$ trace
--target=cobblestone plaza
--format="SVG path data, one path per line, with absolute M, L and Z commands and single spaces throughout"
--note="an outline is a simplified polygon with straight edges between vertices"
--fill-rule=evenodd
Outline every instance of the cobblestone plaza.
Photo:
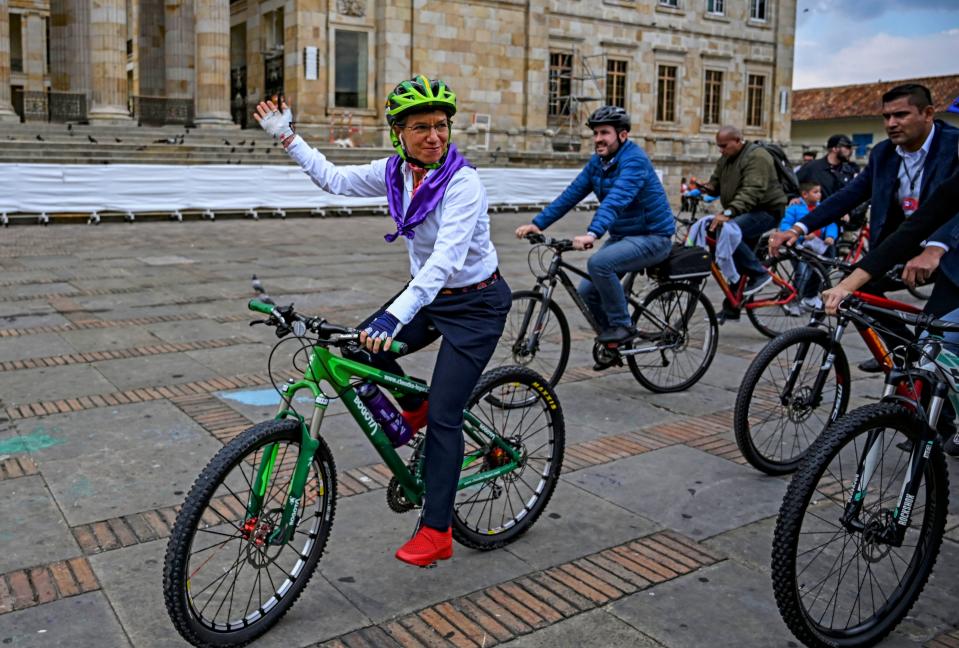
M 384 218 L 336 218 L 9 228 L 0 251 L 0 555 L 0 643 L 16 646 L 183 646 L 168 620 L 162 600 L 161 571 L 168 532 L 185 492 L 214 452 L 243 429 L 272 415 L 271 390 L 265 371 L 273 333 L 249 326 L 250 275 L 256 274 L 278 301 L 345 323 L 357 323 L 393 294 L 407 276 L 406 254 L 383 244 Z M 502 550 L 480 553 L 457 546 L 453 560 L 429 571 L 398 563 L 391 554 L 413 529 L 414 514 L 390 514 L 385 501 L 386 472 L 341 405 L 331 409 L 323 428 L 338 465 L 339 499 L 330 543 L 316 574 L 294 608 L 257 646 L 621 646 L 626 647 L 795 646 L 776 609 L 770 581 L 770 535 L 787 481 L 758 474 L 739 457 L 729 424 L 736 391 L 753 354 L 766 342 L 746 321 L 722 325 L 717 357 L 704 379 L 686 393 L 654 395 L 642 389 L 627 371 L 592 372 L 591 334 L 570 309 L 574 343 L 570 366 L 557 390 L 566 421 L 566 455 L 561 481 L 545 513 L 527 535 Z M 913 611 L 883 646 L 955 646 L 959 527 L 951 514 L 946 541 L 930 582 Z M 498 213 L 491 218 L 503 274 L 515 290 L 532 286 L 526 245 L 511 234 L 530 214 Z M 855 373 L 853 405 L 873 400 L 881 389 L 877 378 Z M 411 374 L 429 376 L 434 347 L 403 360 Z M 560 236 L 579 232 L 582 214 L 555 228 Z M 854 344 L 849 351 L 853 364 L 867 355 Z

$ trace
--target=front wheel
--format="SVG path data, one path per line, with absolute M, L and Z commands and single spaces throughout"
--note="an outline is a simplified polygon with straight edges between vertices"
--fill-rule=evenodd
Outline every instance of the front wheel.
M 526 368 L 514 366 L 495 368 L 481 377 L 468 402 L 465 426 L 486 427 L 493 431 L 521 457 L 515 469 L 491 479 L 466 486 L 457 492 L 454 506 L 452 535 L 460 543 L 473 549 L 492 550 L 513 542 L 534 524 L 549 502 L 561 472 L 565 441 L 564 419 L 557 395 L 543 377 Z M 467 433 L 461 483 L 479 473 L 503 468 L 511 463 L 510 455 L 477 430 L 476 438 Z
M 780 279 L 780 283 L 773 281 L 755 294 L 750 296 L 745 304 L 746 313 L 750 321 L 757 330 L 764 335 L 771 338 L 787 330 L 804 325 L 808 322 L 813 311 L 802 304 L 800 291 L 802 287 L 797 280 L 800 263 L 789 257 L 773 258 L 768 271 Z M 804 259 L 802 263 L 808 267 L 809 273 L 806 280 L 816 282 L 819 286 L 817 293 L 831 287 L 828 274 L 819 263 Z
M 643 353 L 627 355 L 627 361 L 632 374 L 641 385 L 653 392 L 660 393 L 683 391 L 695 384 L 707 371 L 716 353 L 718 338 L 718 322 L 712 305 L 696 285 L 676 282 L 660 285 L 651 291 L 644 300 L 642 308 L 634 311 L 631 319 L 641 335 L 630 344 L 631 350 L 643 350 Z
M 265 421 L 247 430 L 219 451 L 205 468 L 192 487 L 178 515 L 167 546 L 163 573 L 164 601 L 173 624 L 184 639 L 196 646 L 238 646 L 256 639 L 276 623 L 295 602 L 312 575 L 325 548 L 334 516 L 336 488 L 335 466 L 328 447 L 322 439 L 310 466 L 300 507 L 300 520 L 286 542 L 276 534 L 290 485 L 294 466 L 301 449 L 301 424 L 295 419 Z M 252 514 L 248 512 L 255 483 L 257 492 L 263 494 L 261 506 Z
M 787 331 L 771 340 L 752 361 L 739 388 L 734 409 L 733 427 L 737 444 L 745 459 L 755 468 L 770 475 L 781 475 L 794 472 L 812 443 L 835 420 L 844 413 L 848 404 L 851 381 L 848 362 L 842 348 L 832 343 L 829 331 L 819 328 L 803 327 Z M 824 368 L 831 353 L 835 355 L 829 368 Z
M 490 361 L 489 366 L 522 365 L 546 377 L 550 385 L 556 386 L 564 373 L 570 353 L 570 332 L 566 318 L 558 304 L 552 300 L 544 304 L 543 295 L 535 291 L 515 291 L 512 295 L 512 304 L 502 335 Z
M 911 522 L 899 547 L 887 540 L 889 531 L 896 526 L 901 488 L 910 470 L 912 445 L 918 443 L 925 421 L 897 403 L 878 403 L 859 408 L 840 419 L 810 448 L 809 455 L 789 484 L 778 518 L 773 541 L 773 585 L 780 613 L 792 633 L 805 645 L 818 648 L 871 646 L 877 643 L 901 621 L 917 599 L 932 570 L 942 542 L 948 504 L 948 483 L 942 451 L 938 443 L 932 446 L 911 511 Z M 866 464 L 873 468 L 868 487 L 854 494 L 854 483 Z

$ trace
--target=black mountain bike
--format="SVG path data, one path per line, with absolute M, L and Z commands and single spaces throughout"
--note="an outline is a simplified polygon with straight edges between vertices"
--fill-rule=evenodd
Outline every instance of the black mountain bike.
M 846 411 L 852 387 L 850 367 L 841 341 L 849 325 L 853 325 L 876 360 L 887 371 L 892 367 L 888 349 L 874 329 L 843 313 L 832 326 L 822 310 L 806 310 L 804 306 L 799 314 L 808 317 L 808 325 L 787 330 L 771 340 L 754 358 L 744 376 L 735 401 L 733 424 L 736 442 L 745 459 L 755 468 L 770 475 L 783 475 L 795 471 L 812 442 L 834 421 Z M 868 304 L 918 315 L 921 309 L 909 304 L 858 292 L 856 296 Z M 787 254 L 811 254 L 804 250 L 791 251 Z
M 702 293 L 702 282 L 667 281 L 654 287 L 640 301 L 628 286 L 626 293 L 633 323 L 640 331 L 638 336 L 620 345 L 593 344 L 593 357 L 596 362 L 621 365 L 624 358 L 637 382 L 651 391 L 661 393 L 685 390 L 697 382 L 707 370 L 716 352 L 718 336 L 718 322 L 710 302 Z M 513 292 L 511 309 L 504 332 L 493 357 L 491 366 L 516 364 L 528 366 L 549 379 L 550 385 L 556 385 L 562 377 L 570 357 L 571 337 L 568 321 L 561 307 L 552 297 L 558 282 L 564 287 L 592 329 L 598 334 L 602 330 L 573 284 L 569 273 L 588 279 L 588 273 L 562 260 L 563 253 L 573 250 L 572 241 L 551 239 L 541 234 L 527 234 L 527 238 L 534 247 L 529 256 L 529 265 L 536 278 L 535 289 Z
M 933 338 L 907 343 L 905 352 L 894 352 L 894 368 L 887 374 L 882 401 L 856 409 L 837 420 L 813 443 L 788 488 L 777 520 L 772 553 L 773 584 L 779 611 L 792 633 L 808 647 L 869 647 L 877 643 L 901 621 L 918 598 L 932 570 L 943 539 L 948 503 L 948 478 L 937 426 L 946 398 L 959 403 L 959 359 Z M 853 298 L 840 306 L 843 314 L 868 329 L 878 325 L 876 316 L 893 316 L 933 335 L 959 331 L 959 324 L 869 305 Z

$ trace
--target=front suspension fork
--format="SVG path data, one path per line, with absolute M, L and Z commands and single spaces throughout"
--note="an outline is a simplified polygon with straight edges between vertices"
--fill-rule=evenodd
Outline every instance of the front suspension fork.
M 948 386 L 938 382 L 929 405 L 927 426 L 913 445 L 907 469 L 891 519 L 894 525 L 885 525 L 877 536 L 881 541 L 895 547 L 901 547 L 910 522 L 913 507 L 925 469 L 935 443 L 937 422 L 943 408 Z M 873 430 L 869 434 L 861 455 L 859 464 L 860 468 L 854 482 L 853 495 L 845 508 L 841 523 L 848 531 L 861 532 L 866 528 L 860 517 L 869 486 L 879 464 L 883 450 L 881 430 Z M 896 388 L 894 384 L 886 384 L 884 398 L 893 395 Z
M 302 509 L 302 501 L 311 463 L 319 446 L 318 434 L 323 418 L 330 401 L 326 396 L 320 395 L 314 401 L 314 410 L 309 427 L 299 415 L 301 433 L 300 448 L 284 503 L 282 516 L 268 538 L 269 545 L 281 545 L 290 541 L 299 522 Z M 278 468 L 276 461 L 279 448 L 278 444 L 273 443 L 263 447 L 263 456 L 257 469 L 257 474 L 253 481 L 250 496 L 247 504 L 246 521 L 261 517 L 265 500 L 269 487 Z M 290 397 L 286 395 L 287 384 L 281 388 L 284 394 L 277 419 L 290 415 L 297 415 L 290 408 Z

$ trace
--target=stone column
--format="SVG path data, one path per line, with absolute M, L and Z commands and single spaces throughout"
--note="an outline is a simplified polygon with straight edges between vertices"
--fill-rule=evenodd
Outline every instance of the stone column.
M 126 122 L 131 119 L 127 105 L 128 93 L 126 66 L 127 57 L 126 50 L 127 21 L 125 0 L 92 0 L 90 8 L 90 50 L 92 87 L 91 92 L 91 107 L 87 116 L 91 121 Z
M 549 93 L 548 65 L 549 57 L 549 36 L 548 23 L 549 3 L 544 0 L 530 0 L 526 10 L 526 27 L 525 31 L 526 67 L 523 88 L 523 126 L 525 130 L 524 144 L 525 150 L 539 150 L 543 143 L 543 139 L 532 135 L 545 132 L 547 128 L 547 116 L 543 100 Z M 552 144 L 550 137 L 549 150 Z
M 44 81 L 45 71 L 44 61 L 46 54 L 46 35 L 42 17 L 35 13 L 24 14 L 24 36 L 23 40 L 24 52 L 24 71 L 26 78 L 24 90 L 24 121 L 47 121 L 49 115 L 46 90 Z
M 169 123 L 180 123 L 185 124 L 193 122 L 194 73 L 194 22 L 193 0 L 166 0 L 164 21 L 165 29 L 164 51 L 165 71 L 166 120 Z
M 232 125 L 230 110 L 230 59 L 229 45 L 230 13 L 228 0 L 195 0 L 196 58 L 202 63 L 196 74 L 196 126 L 215 126 L 220 127 Z
M 137 105 L 137 116 L 141 124 L 163 124 L 166 119 L 166 107 L 165 94 L 166 90 L 164 69 L 165 59 L 164 51 L 165 39 L 163 26 L 165 18 L 163 0 L 140 0 L 136 19 L 138 23 L 137 46 L 137 67 L 139 86 L 136 99 Z
M 19 121 L 19 116 L 12 110 L 10 83 L 10 42 L 9 37 L 8 0 L 0 0 L 0 122 Z
M 51 0 L 50 34 L 51 120 L 56 121 L 85 121 L 90 87 L 89 0 Z

